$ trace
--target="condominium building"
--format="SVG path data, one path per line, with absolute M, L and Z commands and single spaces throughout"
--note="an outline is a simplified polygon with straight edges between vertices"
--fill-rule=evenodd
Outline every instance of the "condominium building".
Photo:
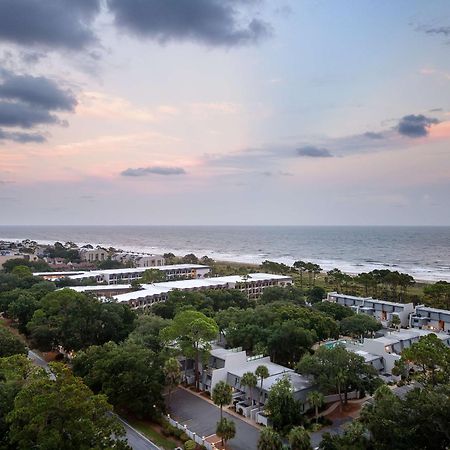
M 396 316 L 400 319 L 400 323 L 403 328 L 409 326 L 409 320 L 410 316 L 414 311 L 414 307 L 412 303 L 404 303 L 406 304 L 374 299 L 371 297 L 360 297 L 336 293 L 338 292 L 330 292 L 327 296 L 327 301 L 334 302 L 349 307 L 354 310 L 357 314 L 361 313 L 366 314 L 375 318 L 384 326 L 388 326 L 391 322 L 393 317 Z
M 89 262 L 99 262 L 108 260 L 109 254 L 107 250 L 102 248 L 92 249 L 86 249 L 82 248 L 81 250 L 80 248 L 80 255 L 82 260 Z
M 238 275 L 218 277 L 156 283 L 149 285 L 142 285 L 142 289 L 132 292 L 115 296 L 116 300 L 126 302 L 133 308 L 144 308 L 158 302 L 164 301 L 168 298 L 169 292 L 177 290 L 182 291 L 194 291 L 214 289 L 238 289 L 245 293 L 250 298 L 258 298 L 262 293 L 265 288 L 277 286 L 283 287 L 292 285 L 292 278 L 288 276 L 260 273 L 253 273 L 247 277 L 243 277 Z
M 422 305 L 416 307 L 414 312 L 411 317 L 411 326 L 417 328 L 427 330 L 436 331 L 440 331 L 450 333 L 450 311 L 448 310 L 439 309 L 427 307 Z
M 74 280 L 80 281 L 88 279 L 93 279 L 96 283 L 117 284 L 127 284 L 142 277 L 143 272 L 149 269 L 156 269 L 164 272 L 167 279 L 188 278 L 203 278 L 210 273 L 210 268 L 204 265 L 188 264 L 181 264 L 177 265 L 173 265 L 149 267 L 142 267 L 118 269 L 95 270 L 91 271 L 59 272 L 57 277 L 55 277 L 56 272 L 37 272 L 33 275 L 49 279 L 68 278 Z

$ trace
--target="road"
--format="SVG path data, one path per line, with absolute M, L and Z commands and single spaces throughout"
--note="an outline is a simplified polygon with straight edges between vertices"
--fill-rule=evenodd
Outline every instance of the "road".
M 219 409 L 214 405 L 183 389 L 178 388 L 172 395 L 171 402 L 171 415 L 179 422 L 186 425 L 192 431 L 196 433 L 200 436 L 209 436 L 214 434 L 216 430 L 216 425 L 219 419 Z M 257 428 L 224 411 L 223 416 L 235 422 L 236 430 L 236 436 L 226 446 L 233 450 L 256 450 L 260 432 Z
M 125 429 L 128 443 L 133 450 L 161 450 L 155 444 L 135 429 L 123 419 L 116 415 L 118 419 L 123 425 Z M 28 358 L 33 361 L 34 364 L 44 369 L 52 375 L 49 376 L 54 377 L 51 373 L 50 369 L 47 362 L 35 352 L 30 349 L 28 353 Z

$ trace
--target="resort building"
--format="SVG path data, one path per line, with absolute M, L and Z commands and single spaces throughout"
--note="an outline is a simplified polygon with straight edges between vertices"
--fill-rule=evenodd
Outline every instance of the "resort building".
M 107 250 L 102 248 L 92 249 L 82 249 L 84 248 L 80 249 L 80 255 L 82 260 L 84 261 L 91 262 L 96 262 L 108 260 L 109 254 Z
M 165 258 L 161 255 L 154 255 L 130 253 L 123 252 L 121 253 L 117 253 L 111 256 L 111 259 L 134 267 L 147 267 L 165 266 Z
M 115 296 L 115 299 L 122 302 L 126 302 L 133 308 L 144 308 L 158 302 L 164 301 L 168 298 L 169 292 L 177 290 L 184 291 L 197 291 L 213 289 L 238 289 L 245 293 L 250 298 L 258 298 L 262 293 L 265 288 L 277 286 L 283 287 L 292 285 L 292 278 L 288 276 L 260 273 L 253 273 L 247 277 L 243 277 L 238 275 L 219 277 L 197 279 L 166 282 L 142 285 L 142 289 L 132 292 Z
M 372 339 L 364 339 L 363 342 L 347 342 L 345 345 L 347 349 L 359 354 L 365 358 L 366 362 L 372 364 L 380 372 L 391 374 L 396 361 L 400 359 L 402 351 L 406 348 L 410 347 L 413 343 L 418 342 L 420 338 L 433 332 L 432 331 L 416 329 L 405 330 L 390 332 L 384 336 Z M 446 346 L 450 347 L 450 335 L 446 333 L 438 333 L 436 335 Z M 382 364 L 380 367 L 380 361 Z
M 422 306 L 417 306 L 414 313 L 411 317 L 411 327 L 427 330 L 445 332 L 450 334 L 450 311 L 448 310 L 439 309 L 428 307 L 421 305 Z
M 398 303 L 374 299 L 371 297 L 360 297 L 336 293 L 338 292 L 329 292 L 326 301 L 334 302 L 349 307 L 354 310 L 357 314 L 362 313 L 371 316 L 380 321 L 383 326 L 389 326 L 394 316 L 397 316 L 400 320 L 401 327 L 408 327 L 409 325 L 410 316 L 414 311 L 414 307 L 412 303 Z
M 117 295 L 129 292 L 133 290 L 133 288 L 130 284 L 112 285 L 106 285 L 84 286 L 72 286 L 69 288 L 77 292 L 93 294 L 99 297 L 106 298 L 112 298 Z
M 32 274 L 48 279 L 67 278 L 80 281 L 90 279 L 98 283 L 115 284 L 127 284 L 142 277 L 143 272 L 153 267 L 138 267 L 136 268 L 112 269 L 87 271 L 67 272 L 58 272 L 58 276 L 54 277 L 57 272 L 39 272 Z M 156 266 L 153 268 L 164 272 L 167 279 L 187 278 L 203 278 L 210 273 L 210 268 L 204 265 L 188 264 L 180 264 L 178 265 Z

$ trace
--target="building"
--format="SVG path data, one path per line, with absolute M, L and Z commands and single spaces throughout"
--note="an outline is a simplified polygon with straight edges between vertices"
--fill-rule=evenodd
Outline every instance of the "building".
M 0 254 L 0 268 L 3 267 L 3 264 L 8 261 L 12 259 L 24 259 L 31 262 L 39 260 L 38 256 L 34 254 L 23 253 L 18 253 L 2 252 L 2 254 Z
M 265 288 L 277 286 L 283 287 L 292 285 L 292 278 L 288 276 L 259 273 L 249 274 L 248 278 L 237 275 L 230 276 L 174 281 L 142 285 L 141 290 L 115 296 L 117 301 L 126 302 L 133 308 L 144 308 L 167 299 L 170 292 L 175 290 L 188 291 L 197 291 L 213 289 L 238 289 L 247 294 L 249 298 L 258 298 L 262 293 Z
M 56 278 L 67 278 L 79 281 L 91 279 L 98 283 L 115 284 L 127 284 L 142 277 L 142 273 L 152 267 L 138 267 L 136 268 L 111 269 L 86 271 L 58 272 L 59 276 Z M 156 266 L 153 268 L 164 272 L 167 279 L 186 278 L 204 278 L 211 272 L 208 266 L 192 264 L 180 264 L 178 265 Z M 34 276 L 40 276 L 44 278 L 51 278 L 55 279 L 55 272 L 36 272 Z
M 349 307 L 354 310 L 357 314 L 361 313 L 366 314 L 375 318 L 384 326 L 389 326 L 394 316 L 397 316 L 400 320 L 401 327 L 408 327 L 409 325 L 410 316 L 414 311 L 414 307 L 412 303 L 398 303 L 374 299 L 371 297 L 360 297 L 336 293 L 338 292 L 330 292 L 327 296 L 327 301 L 334 302 Z
M 411 317 L 411 327 L 427 330 L 450 333 L 450 311 L 448 310 L 439 309 L 427 307 L 422 305 L 416 307 L 415 311 Z
M 122 285 L 107 285 L 85 286 L 73 286 L 69 288 L 77 292 L 93 294 L 99 297 L 106 298 L 112 298 L 117 295 L 132 291 L 133 287 L 129 284 Z
M 99 262 L 107 260 L 109 257 L 109 252 L 105 249 L 101 248 L 93 249 L 86 249 L 82 248 L 81 250 L 80 248 L 80 255 L 82 260 L 89 262 Z
M 345 345 L 347 349 L 359 354 L 365 358 L 366 362 L 371 364 L 381 373 L 391 374 L 396 361 L 400 359 L 402 351 L 418 341 L 422 337 L 432 333 L 432 331 L 416 329 L 405 330 L 390 332 L 384 336 L 372 339 L 365 339 L 361 342 L 347 342 Z M 450 335 L 446 333 L 435 333 L 440 340 L 446 345 L 450 347 Z
M 121 253 L 117 253 L 111 256 L 111 259 L 135 267 L 148 267 L 165 266 L 165 258 L 161 255 L 147 254 L 143 254 L 129 253 L 123 252 Z

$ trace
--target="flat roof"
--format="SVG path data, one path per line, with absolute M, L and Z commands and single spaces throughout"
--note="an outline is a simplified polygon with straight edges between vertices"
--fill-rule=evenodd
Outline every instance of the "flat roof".
M 388 305 L 400 307 L 404 307 L 408 305 L 412 305 L 412 303 L 402 303 L 386 301 L 372 298 L 373 297 L 361 297 L 343 294 L 340 294 L 335 292 L 331 292 L 327 294 L 334 297 L 344 298 L 345 300 L 345 298 L 353 300 L 365 301 Z
M 364 358 L 365 362 L 369 362 L 377 360 L 382 359 L 382 356 L 372 354 L 368 352 L 361 350 L 357 350 L 353 352 Z
M 56 271 L 52 272 L 46 271 L 48 272 L 33 272 L 33 276 L 61 276 L 76 275 L 81 274 L 86 272 L 84 271 Z
M 418 309 L 419 310 L 424 311 L 437 313 L 442 314 L 450 314 L 450 310 L 440 309 L 424 306 L 417 306 L 416 309 L 416 313 Z
M 238 275 L 197 279 L 162 282 L 151 284 L 144 284 L 142 290 L 114 296 L 118 301 L 126 301 L 142 299 L 156 295 L 169 292 L 173 290 L 185 290 L 197 288 L 203 288 L 234 285 L 237 283 L 250 283 L 254 281 L 291 280 L 291 277 L 272 274 L 262 273 L 256 273 L 254 274 L 250 274 L 248 280 L 244 280 L 242 276 Z
M 129 284 L 121 284 L 113 285 L 115 284 L 112 284 L 108 285 L 86 286 L 70 286 L 69 288 L 78 292 L 100 291 L 115 290 L 123 290 L 130 289 L 132 286 Z

